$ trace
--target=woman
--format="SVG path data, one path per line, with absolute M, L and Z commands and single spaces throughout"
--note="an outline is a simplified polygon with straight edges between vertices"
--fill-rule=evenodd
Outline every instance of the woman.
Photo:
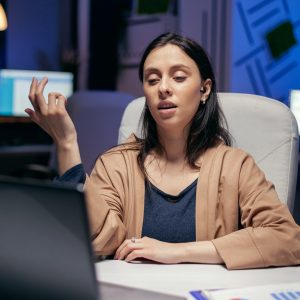
M 143 118 L 143 139 L 131 137 L 126 144 L 113 148 L 98 158 L 90 177 L 84 175 L 74 126 L 65 109 L 65 99 L 60 93 L 49 93 L 47 105 L 42 93 L 47 82 L 45 78 L 39 83 L 34 78 L 28 95 L 35 110 L 25 109 L 30 118 L 50 134 L 57 146 L 60 180 L 85 181 L 86 198 L 95 252 L 99 255 L 115 254 L 115 259 L 133 260 L 142 258 L 164 263 L 192 262 L 197 263 L 225 263 L 229 269 L 290 265 L 300 264 L 300 228 L 295 223 L 286 206 L 280 202 L 272 184 L 268 182 L 251 157 L 243 151 L 230 147 L 230 135 L 221 125 L 225 123 L 217 100 L 215 79 L 209 59 L 202 48 L 192 40 L 168 32 L 152 41 L 145 51 L 140 64 L 139 75 L 143 85 L 146 101 Z

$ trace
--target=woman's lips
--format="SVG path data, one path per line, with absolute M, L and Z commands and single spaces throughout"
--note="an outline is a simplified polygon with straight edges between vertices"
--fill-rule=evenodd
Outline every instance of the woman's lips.
M 161 110 L 165 110 L 175 108 L 177 107 L 173 102 L 169 101 L 163 101 L 158 104 L 158 109 Z
M 176 112 L 177 107 L 173 102 L 169 101 L 163 101 L 159 103 L 158 106 L 159 113 L 161 117 L 166 118 L 172 117 Z

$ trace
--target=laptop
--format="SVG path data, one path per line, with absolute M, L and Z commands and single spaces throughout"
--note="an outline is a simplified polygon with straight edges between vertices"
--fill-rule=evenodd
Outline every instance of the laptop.
M 92 251 L 89 239 L 89 231 L 83 192 L 81 186 L 60 185 L 30 180 L 19 180 L 7 178 L 0 178 L 0 235 L 1 239 L 0 254 L 0 298 L 5 299 L 36 299 L 93 300 L 98 299 L 98 284 L 96 280 Z
M 185 297 L 178 296 L 102 282 L 97 282 L 94 264 L 94 259 L 91 247 L 87 215 L 82 185 L 65 185 L 31 179 L 17 179 L 2 176 L 0 180 L 0 299 L 63 300 L 100 300 L 117 299 L 144 300 L 148 299 L 165 300 L 176 300 L 185 299 Z

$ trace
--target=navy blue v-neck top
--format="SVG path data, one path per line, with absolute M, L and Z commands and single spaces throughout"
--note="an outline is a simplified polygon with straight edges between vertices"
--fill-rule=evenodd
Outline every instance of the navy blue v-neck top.
M 142 232 L 142 236 L 152 237 L 161 241 L 174 243 L 191 242 L 196 240 L 195 223 L 195 205 L 197 180 L 192 183 L 176 196 L 165 193 L 150 183 L 149 184 L 145 183 L 145 194 L 144 217 Z

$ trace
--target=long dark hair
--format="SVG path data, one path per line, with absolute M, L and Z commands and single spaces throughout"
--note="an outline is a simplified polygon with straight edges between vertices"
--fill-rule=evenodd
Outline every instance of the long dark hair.
M 202 80 L 210 79 L 212 83 L 210 95 L 205 105 L 200 104 L 192 120 L 187 140 L 186 151 L 186 159 L 190 166 L 197 167 L 195 163 L 199 156 L 207 149 L 214 146 L 221 141 L 227 145 L 231 145 L 231 138 L 227 129 L 227 125 L 225 117 L 220 107 L 216 91 L 216 85 L 214 73 L 208 56 L 202 47 L 192 40 L 174 33 L 166 33 L 159 36 L 152 41 L 145 50 L 141 59 L 139 66 L 139 78 L 142 83 L 143 79 L 144 64 L 146 59 L 153 49 L 162 47 L 168 44 L 176 45 L 188 55 L 197 64 Z M 154 149 L 160 153 L 164 151 L 157 134 L 156 123 L 145 103 L 142 119 L 142 138 L 137 140 L 141 146 L 138 158 L 139 165 L 145 176 L 146 174 L 144 163 L 146 158 L 150 151 Z

